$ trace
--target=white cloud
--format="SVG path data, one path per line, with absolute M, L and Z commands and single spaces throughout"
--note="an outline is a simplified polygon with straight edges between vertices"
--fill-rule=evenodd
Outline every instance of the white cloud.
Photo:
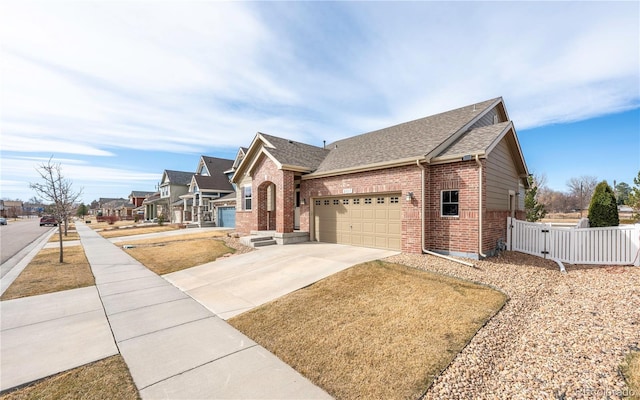
M 62 154 L 100 157 L 100 163 L 70 164 L 69 171 L 81 180 L 105 182 L 109 185 L 125 185 L 127 176 L 144 185 L 157 179 L 115 165 L 122 150 L 200 153 L 205 149 L 225 149 L 248 145 L 257 130 L 315 144 L 376 129 L 501 95 L 518 129 L 597 116 L 640 106 L 640 33 L 637 2 L 404 2 L 304 3 L 188 2 L 116 2 L 4 1 L 0 6 L 1 73 L 0 110 L 1 147 L 17 162 L 17 154 Z M 158 175 L 166 167 L 157 161 Z

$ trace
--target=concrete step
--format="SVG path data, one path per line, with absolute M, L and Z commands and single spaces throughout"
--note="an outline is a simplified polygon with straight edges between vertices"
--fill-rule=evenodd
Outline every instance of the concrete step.
M 278 243 L 273 239 L 273 236 L 261 235 L 251 235 L 249 236 L 245 236 L 240 238 L 240 242 L 246 246 L 253 247 L 261 247 L 276 244 Z
M 249 237 L 249 241 L 252 243 L 260 242 L 264 241 L 268 241 L 273 240 L 273 237 L 271 236 L 256 236 L 252 237 Z
M 274 245 L 278 243 L 273 239 L 269 239 L 271 240 L 261 240 L 253 242 L 252 241 L 252 245 L 255 249 L 255 247 L 262 247 L 272 245 Z

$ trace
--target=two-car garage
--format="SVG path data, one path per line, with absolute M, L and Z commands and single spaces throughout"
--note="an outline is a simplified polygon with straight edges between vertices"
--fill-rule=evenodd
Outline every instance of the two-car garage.
M 401 198 L 399 193 L 389 194 L 374 193 L 364 195 L 317 198 L 313 200 L 314 230 L 315 241 L 396 250 L 401 250 Z

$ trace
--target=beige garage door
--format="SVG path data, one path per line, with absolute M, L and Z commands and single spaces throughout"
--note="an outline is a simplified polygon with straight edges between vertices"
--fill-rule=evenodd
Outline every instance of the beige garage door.
M 314 200 L 314 227 L 316 240 L 323 242 L 397 250 L 401 250 L 401 213 L 400 194 L 370 194 L 370 195 L 331 197 Z

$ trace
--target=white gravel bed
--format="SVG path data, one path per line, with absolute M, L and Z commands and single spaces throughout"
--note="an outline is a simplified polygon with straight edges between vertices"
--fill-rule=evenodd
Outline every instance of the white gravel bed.
M 554 262 L 514 252 L 505 252 L 499 256 L 476 262 L 475 269 L 432 256 L 401 254 L 385 260 L 490 285 L 501 290 L 511 297 L 503 309 L 478 332 L 468 345 L 436 380 L 424 398 L 429 399 L 457 398 L 474 399 L 621 399 L 630 393 L 619 370 L 619 366 L 630 351 L 640 347 L 640 267 L 581 267 L 567 265 L 568 274 L 562 274 Z

